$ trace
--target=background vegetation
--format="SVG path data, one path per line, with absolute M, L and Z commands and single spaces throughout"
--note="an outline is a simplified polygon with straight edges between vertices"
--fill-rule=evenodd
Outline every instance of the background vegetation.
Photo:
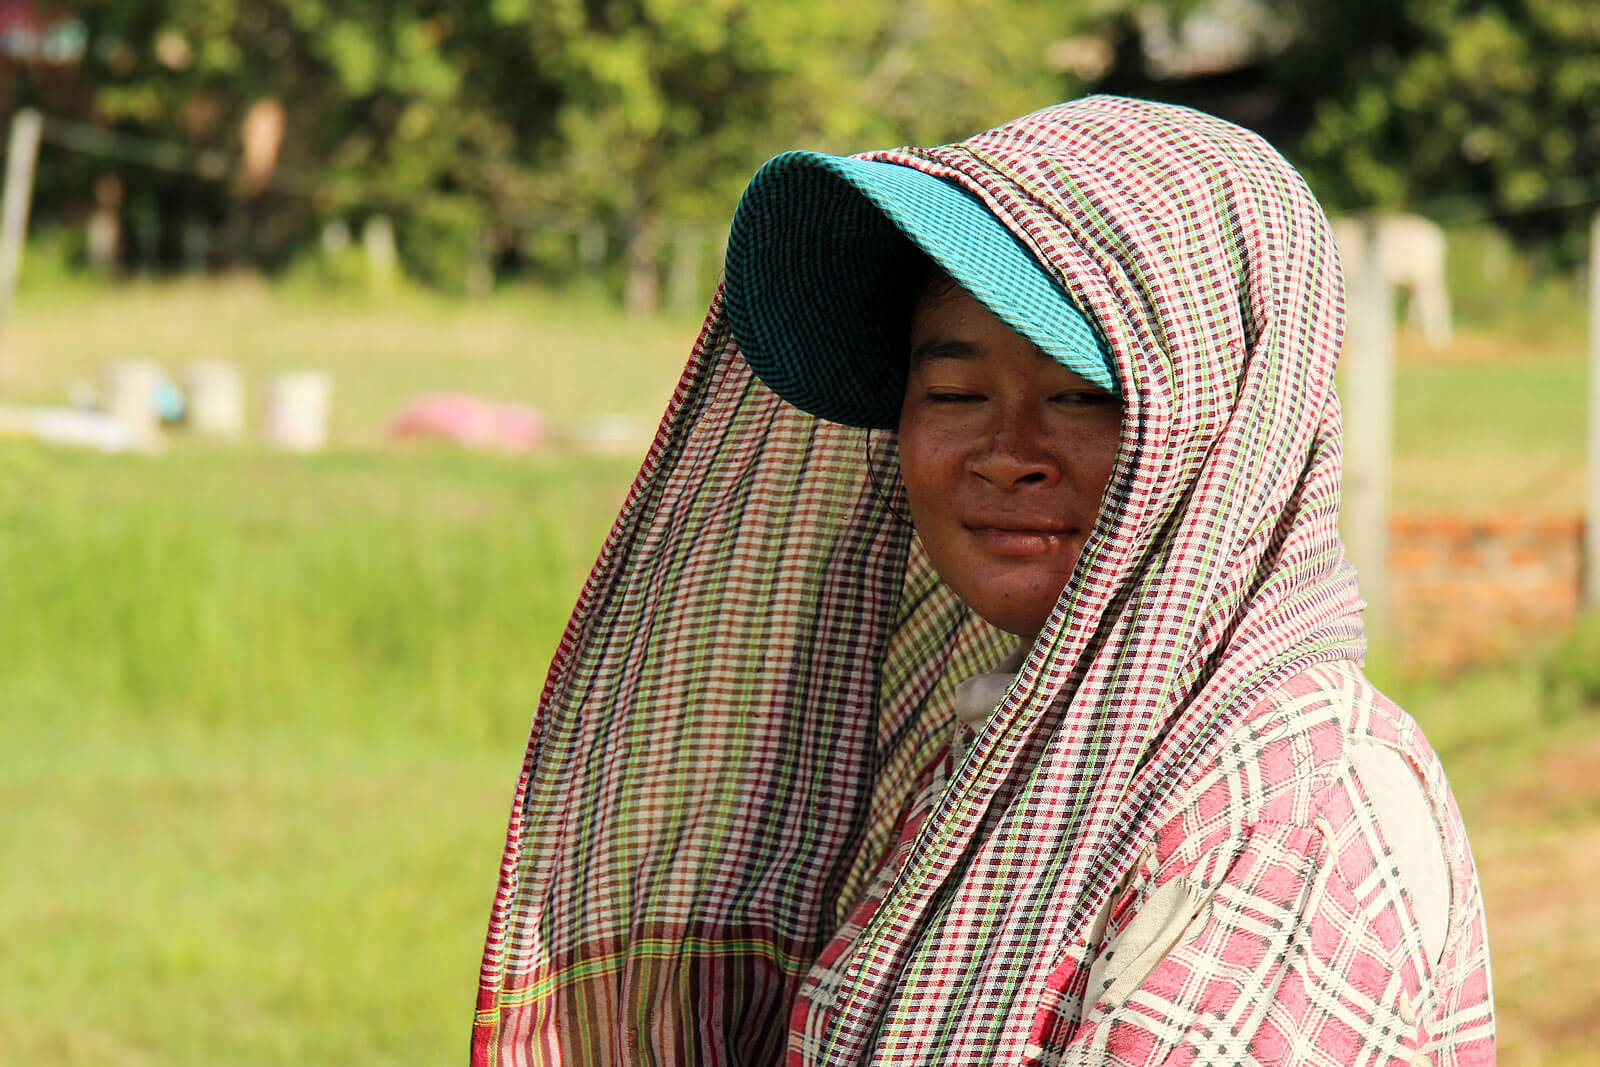
M 663 262 L 695 224 L 720 231 L 744 182 L 764 158 L 793 146 L 839 151 L 956 139 L 1003 118 L 1092 90 L 1120 92 L 1191 103 L 1260 130 L 1305 169 L 1330 210 L 1423 205 L 1433 217 L 1492 218 L 1523 241 L 1540 243 L 1569 265 L 1582 253 L 1576 233 L 1600 187 L 1593 175 L 1600 152 L 1600 9 L 1586 0 L 1094 0 L 1065 5 L 1001 0 L 186 0 L 19 0 L 18 9 L 37 8 L 37 25 L 75 26 L 82 47 L 71 63 L 15 62 L 0 66 L 0 114 L 21 103 L 124 134 L 163 140 L 204 154 L 157 171 L 124 165 L 147 151 L 131 148 L 119 163 L 130 219 L 203 218 L 219 228 L 218 259 L 282 266 L 313 246 L 322 224 L 393 215 L 409 272 L 441 288 L 461 288 L 482 269 L 560 279 L 605 268 L 637 308 L 655 305 Z M 281 102 L 288 118 L 277 169 L 267 183 L 242 181 L 232 164 L 246 111 L 266 99 Z M 46 220 L 82 214 L 108 161 L 55 151 L 46 155 L 38 207 Z

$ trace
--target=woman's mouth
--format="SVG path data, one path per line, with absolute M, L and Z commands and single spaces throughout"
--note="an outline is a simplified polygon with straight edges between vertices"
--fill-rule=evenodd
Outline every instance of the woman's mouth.
M 1061 550 L 1069 544 L 1075 532 L 1071 528 L 1051 525 L 968 523 L 966 528 L 979 545 L 997 555 L 1012 557 L 1046 556 Z

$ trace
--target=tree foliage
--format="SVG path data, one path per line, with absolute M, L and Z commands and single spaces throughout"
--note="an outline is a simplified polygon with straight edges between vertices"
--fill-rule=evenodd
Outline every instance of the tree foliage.
M 452 286 L 485 254 L 542 258 L 559 267 L 572 261 L 578 232 L 601 233 L 637 273 L 655 271 L 669 219 L 725 223 L 742 185 L 765 158 L 791 146 L 837 151 L 949 140 L 1094 86 L 1095 72 L 1061 60 L 1064 50 L 1116 46 L 1121 64 L 1105 83 L 1210 106 L 1197 82 L 1125 78 L 1151 20 L 1177 23 L 1208 7 L 1207 0 L 1093 0 L 1066 6 L 1011 0 L 248 0 L 107 0 L 77 7 L 90 39 L 78 76 L 89 101 L 82 118 L 114 129 L 224 153 L 237 152 L 241 117 L 263 98 L 282 102 L 288 123 L 275 183 L 264 193 L 212 175 L 173 176 L 109 161 L 128 185 L 130 212 L 202 215 L 218 224 L 229 256 L 276 263 L 305 248 L 325 221 L 392 215 L 411 271 Z M 1488 212 L 1519 211 L 1591 189 L 1600 145 L 1600 9 L 1588 0 L 1254 0 L 1288 31 L 1258 68 L 1281 108 L 1272 135 L 1335 208 L 1449 202 Z M 87 199 L 95 168 L 57 166 L 39 197 L 45 211 Z
M 1326 197 L 1345 207 L 1420 205 L 1432 215 L 1486 215 L 1527 236 L 1543 234 L 1570 222 L 1562 213 L 1535 209 L 1600 199 L 1600 7 L 1586 0 L 1360 0 L 1336 7 L 1292 0 L 1299 31 L 1278 70 L 1304 101 L 1309 120 L 1296 149 Z
M 275 98 L 286 106 L 288 125 L 275 192 L 243 205 L 237 189 L 164 175 L 131 175 L 132 198 L 170 214 L 175 197 L 189 210 L 250 221 L 233 227 L 245 256 L 272 259 L 306 243 L 322 219 L 381 211 L 397 216 L 403 251 L 414 268 L 444 278 L 484 239 L 506 249 L 520 233 L 598 226 L 649 255 L 664 219 L 724 220 L 749 173 L 776 150 L 801 145 L 841 150 L 958 137 L 1006 115 L 1051 102 L 1074 88 L 1044 61 L 1049 42 L 1076 31 L 1080 19 L 1042 5 L 949 0 L 345 0 L 119 0 L 83 9 L 92 45 L 80 76 L 92 89 L 94 122 L 203 149 L 236 150 L 241 116 L 257 100 Z
M 839 151 L 960 137 L 1001 116 L 1044 105 L 1062 96 L 1063 80 L 1044 63 L 1047 43 L 1073 29 L 1070 20 L 1039 5 L 1006 5 L 1012 17 L 992 23 L 993 5 L 975 0 L 651 0 L 497 0 L 490 6 L 511 41 L 524 40 L 535 62 L 561 89 L 556 101 L 557 149 L 539 168 L 544 212 L 611 223 L 629 246 L 636 269 L 652 270 L 664 218 L 726 220 L 743 184 L 761 161 L 785 147 L 808 146 Z
M 535 66 L 499 45 L 496 26 L 472 3 L 403 4 L 373 0 L 119 0 L 86 10 L 94 47 L 84 77 L 94 85 L 97 119 L 110 125 L 199 147 L 238 150 L 239 122 L 254 102 L 269 98 L 282 102 L 288 118 L 273 196 L 242 206 L 226 187 L 193 192 L 216 213 L 249 216 L 251 225 L 234 227 L 254 241 L 244 252 L 271 259 L 302 245 L 325 217 L 383 212 L 403 216 L 402 239 L 425 274 L 455 273 L 479 231 L 522 199 L 524 160 L 543 149 L 554 131 L 548 117 L 554 88 Z M 513 89 L 518 107 L 496 96 Z

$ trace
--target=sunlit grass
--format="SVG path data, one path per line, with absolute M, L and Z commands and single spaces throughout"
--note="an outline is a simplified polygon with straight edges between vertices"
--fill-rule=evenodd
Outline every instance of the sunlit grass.
M 557 637 L 632 467 L 603 459 L 550 465 L 461 455 L 283 457 L 182 451 L 154 460 L 0 446 L 1 647 L 0 776 L 0 959 L 0 1062 L 39 1064 L 359 1063 L 432 1064 L 461 1058 L 506 813 L 529 720 Z
M 90 731 L 16 724 L 7 717 L 7 739 L 46 763 L 29 773 L 10 756 L 0 763 L 0 801 L 9 830 L 1 839 L 0 948 L 7 962 L 0 979 L 0 1061 L 22 1064 L 427 1064 L 462 1061 L 481 942 L 516 764 L 516 748 L 439 742 L 425 759 L 400 727 L 360 749 L 342 748 L 302 722 L 276 729 L 195 733 L 171 723 L 114 722 Z
M 0 644 L 15 657 L 0 683 L 9 705 L 80 722 L 139 720 L 271 725 L 289 720 L 344 729 L 413 730 L 483 738 L 525 718 L 547 657 L 633 466 L 619 461 L 524 462 L 441 453 L 401 457 L 335 455 L 299 460 L 257 453 L 182 452 L 158 459 L 21 451 L 15 456 L 0 503 L 6 509 L 0 608 Z
M 1557 338 L 1545 344 L 1468 334 L 1447 357 L 1407 345 L 1401 352 L 1395 387 L 1393 506 L 1402 511 L 1483 513 L 1510 510 L 1571 515 L 1582 510 L 1585 425 L 1586 368 L 1581 347 L 1568 338 Z

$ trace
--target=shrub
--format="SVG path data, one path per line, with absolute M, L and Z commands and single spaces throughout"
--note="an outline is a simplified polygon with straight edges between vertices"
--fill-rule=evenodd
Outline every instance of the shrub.
M 1547 711 L 1557 719 L 1575 713 L 1600 711 L 1600 614 L 1591 614 L 1580 622 L 1555 648 L 1544 670 L 1544 685 Z

